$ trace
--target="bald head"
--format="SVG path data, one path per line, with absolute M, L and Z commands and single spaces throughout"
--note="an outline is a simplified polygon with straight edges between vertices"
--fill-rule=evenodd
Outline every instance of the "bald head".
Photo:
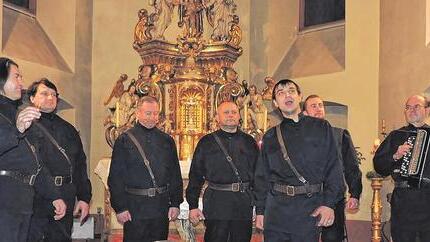
M 404 112 L 405 118 L 408 123 L 413 125 L 416 127 L 420 127 L 424 125 L 429 112 L 428 104 L 427 100 L 424 96 L 420 95 L 413 95 L 407 99 Z
M 226 131 L 233 129 L 234 129 L 234 133 L 235 132 L 239 123 L 240 116 L 238 106 L 233 102 L 223 102 L 218 106 L 217 111 L 216 119 L 222 129 Z

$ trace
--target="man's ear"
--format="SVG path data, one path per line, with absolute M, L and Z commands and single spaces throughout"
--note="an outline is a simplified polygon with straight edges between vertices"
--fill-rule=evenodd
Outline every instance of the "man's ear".
M 308 112 L 307 111 L 303 111 L 303 113 L 305 116 L 309 116 Z
M 34 96 L 30 96 L 30 102 L 33 103 L 34 103 Z
M 278 108 L 279 108 L 279 106 L 276 100 L 273 100 L 272 102 L 275 107 Z

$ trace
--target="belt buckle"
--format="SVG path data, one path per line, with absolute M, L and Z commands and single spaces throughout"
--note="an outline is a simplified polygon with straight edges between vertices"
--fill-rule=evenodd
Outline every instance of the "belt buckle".
M 240 184 L 241 183 L 232 183 L 232 191 L 235 192 L 239 192 L 241 187 Z
M 287 185 L 286 194 L 289 196 L 295 196 L 295 191 L 294 186 Z
M 148 191 L 148 196 L 150 197 L 154 197 L 156 194 L 156 189 L 154 188 L 149 188 Z
M 55 186 L 62 186 L 63 184 L 63 177 L 61 176 L 55 176 L 54 178 L 54 182 Z
M 35 182 L 37 175 L 32 175 L 30 176 L 29 185 L 32 186 L 33 186 Z

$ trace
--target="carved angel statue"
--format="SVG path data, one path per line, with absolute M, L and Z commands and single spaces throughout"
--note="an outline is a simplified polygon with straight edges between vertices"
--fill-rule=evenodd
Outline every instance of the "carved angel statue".
M 264 79 L 266 86 L 263 90 L 262 89 L 261 95 L 264 101 L 265 100 L 271 101 L 272 99 L 272 92 L 275 84 L 275 80 L 272 77 L 268 76 Z
M 129 77 L 125 74 L 122 74 L 116 82 L 115 86 L 114 87 L 111 92 L 111 93 L 107 99 L 104 103 L 105 106 L 109 104 L 111 100 L 115 97 L 116 98 L 120 98 L 121 96 L 124 92 L 124 83 L 127 79 Z
M 230 26 L 228 43 L 232 45 L 232 46 L 239 47 L 240 44 L 242 39 L 242 31 L 240 27 L 239 26 L 239 16 L 235 15 L 234 14 L 233 19 L 230 23 Z
M 237 7 L 233 0 L 206 0 L 205 3 L 207 7 L 207 15 L 209 24 L 213 27 L 213 31 L 211 37 L 212 40 L 219 41 L 227 41 L 229 38 L 230 26 L 229 26 Z
M 257 128 L 262 130 L 266 127 L 264 127 L 265 123 L 264 119 L 267 119 L 267 109 L 265 105 L 264 104 L 262 96 L 258 93 L 257 87 L 255 85 L 251 85 L 249 89 L 249 95 L 246 97 L 247 103 L 254 114 L 254 120 L 255 118 Z M 267 120 L 266 123 L 267 125 Z
M 183 28 L 183 37 L 200 37 L 203 33 L 203 20 L 204 6 L 202 0 L 175 0 L 179 6 L 179 19 L 178 26 Z
M 154 16 L 152 20 L 154 25 L 154 31 L 153 29 L 154 34 L 153 36 L 157 39 L 164 39 L 164 33 L 167 28 L 168 28 L 172 21 L 173 10 L 176 2 L 177 5 L 177 0 L 151 0 L 153 1 L 149 4 L 155 8 L 155 13 L 157 17 Z
M 143 9 L 139 10 L 138 15 L 139 19 L 135 27 L 134 33 L 134 37 L 135 43 L 140 44 L 144 43 L 146 41 L 151 39 L 152 38 L 149 33 L 149 25 L 150 27 L 149 20 L 149 16 L 147 10 Z

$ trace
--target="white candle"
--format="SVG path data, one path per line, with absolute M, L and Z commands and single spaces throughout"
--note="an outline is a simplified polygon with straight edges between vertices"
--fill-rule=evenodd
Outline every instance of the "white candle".
M 116 102 L 115 117 L 115 126 L 118 127 L 119 127 L 119 121 L 120 115 L 119 102 Z
M 246 102 L 244 104 L 244 129 L 247 129 L 248 123 L 248 106 Z
M 267 125 L 268 113 L 267 109 L 264 110 L 264 114 L 263 118 L 264 116 L 263 125 L 263 131 L 266 132 L 267 130 Z

